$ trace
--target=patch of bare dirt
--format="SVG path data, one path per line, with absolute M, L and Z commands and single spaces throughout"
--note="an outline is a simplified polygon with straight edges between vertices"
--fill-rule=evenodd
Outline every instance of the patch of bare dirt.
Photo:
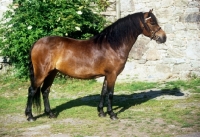
M 102 121 L 99 125 L 95 132 L 96 132 L 95 136 L 99 136 L 104 137 L 104 136 L 115 137 L 123 136 L 130 137 L 136 136 L 140 137 L 147 137 L 151 136 L 155 134 L 168 134 L 179 137 L 200 137 L 200 133 L 195 131 L 191 128 L 183 128 L 177 124 L 168 124 L 168 122 L 161 118 L 157 118 L 151 119 L 147 118 L 143 118 L 138 120 L 128 119 L 120 119 L 116 121 L 110 121 L 110 125 L 105 125 Z M 60 124 L 65 125 L 69 125 L 79 127 L 86 125 L 93 126 L 95 123 L 95 121 L 83 119 L 75 118 L 67 118 L 60 120 L 56 119 L 51 121 L 48 123 L 46 122 L 40 125 L 27 128 L 22 128 L 18 129 L 21 133 L 16 133 L 16 136 L 29 137 L 42 137 L 46 136 L 55 137 L 69 137 L 72 135 L 67 133 L 67 128 L 65 133 L 52 133 L 51 129 L 53 128 L 53 125 Z M 148 91 L 138 91 L 132 95 L 132 99 L 140 99 L 147 98 L 159 100 L 178 99 L 185 99 L 191 96 L 192 93 L 186 91 L 182 92 L 176 91 L 168 91 L 170 92 L 155 89 Z M 13 129 L 13 131 L 8 131 L 11 129 L 4 128 L 8 125 L 21 124 L 27 123 L 26 117 L 21 114 L 8 114 L 5 116 L 0 116 L 1 129 L 0 130 L 1 133 L 5 132 L 5 136 L 6 137 L 6 132 L 12 132 L 16 129 Z M 200 108 L 199 101 L 191 103 L 180 103 L 175 105 L 174 107 L 181 108 L 194 107 Z M 145 114 L 145 109 L 136 109 L 133 111 L 139 111 Z M 188 133 L 188 135 L 177 136 L 182 133 Z M 83 98 L 83 100 L 88 101 L 89 98 Z M 126 98 L 122 98 L 122 100 L 126 102 Z M 119 95 L 125 92 L 118 92 Z M 108 117 L 103 120 L 110 120 Z M 91 99 L 96 100 L 95 96 Z
M 25 130 L 22 134 L 21 136 L 24 137 L 30 137 L 39 136 L 43 136 L 50 135 L 51 134 L 50 127 L 51 129 L 51 125 L 45 124 L 46 125 L 35 126 L 37 127 L 32 127 L 24 129 L 22 130 Z
M 27 121 L 24 115 L 18 114 L 11 114 L 13 115 L 9 114 L 5 116 L 0 116 L 0 121 L 1 125 L 5 125 L 13 123 L 12 124 L 18 123 L 22 123 Z

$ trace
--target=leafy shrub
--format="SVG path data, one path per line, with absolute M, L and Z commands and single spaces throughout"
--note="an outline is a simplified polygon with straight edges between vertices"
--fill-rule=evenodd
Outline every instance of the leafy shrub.
M 17 75 L 20 77 L 28 77 L 28 60 L 29 50 L 33 43 L 42 37 L 51 35 L 66 36 L 78 39 L 82 39 L 87 38 L 99 32 L 104 27 L 105 21 L 103 17 L 95 13 L 90 9 L 94 9 L 94 7 L 90 7 L 90 2 L 93 0 L 15 0 L 15 4 L 10 6 L 10 10 L 5 13 L 0 28 L 0 49 L 2 50 L 2 54 L 10 58 L 12 63 L 15 67 L 17 71 Z M 98 5 L 95 9 L 98 9 Z

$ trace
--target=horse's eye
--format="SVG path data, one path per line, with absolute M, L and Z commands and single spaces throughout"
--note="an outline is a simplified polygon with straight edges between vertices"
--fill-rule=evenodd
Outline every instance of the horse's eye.
M 151 25 L 156 25 L 156 22 L 151 22 Z

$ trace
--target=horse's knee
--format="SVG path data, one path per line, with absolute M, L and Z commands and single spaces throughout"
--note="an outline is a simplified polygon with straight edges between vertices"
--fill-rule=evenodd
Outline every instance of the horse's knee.
M 37 91 L 36 89 L 38 88 L 33 88 L 31 85 L 28 90 L 28 96 L 34 96 Z
M 113 98 L 113 93 L 111 91 L 108 95 L 108 99 L 112 100 Z
M 43 97 L 44 98 L 48 97 L 50 92 L 50 87 L 46 88 L 42 87 L 41 89 Z

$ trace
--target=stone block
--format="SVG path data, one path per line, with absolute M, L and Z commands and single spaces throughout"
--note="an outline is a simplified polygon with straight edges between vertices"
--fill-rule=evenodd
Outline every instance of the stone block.
M 145 3 L 139 2 L 141 3 L 135 4 L 135 11 L 140 12 L 144 11 L 146 7 Z
M 174 65 L 172 71 L 174 73 L 179 73 L 187 71 L 191 71 L 192 69 L 191 65 L 189 64 L 176 64 L 178 65 Z
M 10 59 L 8 57 L 0 56 L 0 63 L 9 63 L 10 61 Z
M 138 60 L 142 59 L 142 57 L 147 49 L 145 48 L 147 47 L 141 46 L 139 47 L 132 48 L 131 52 L 130 50 L 129 58 L 134 58 L 132 59 Z
M 2 56 L 0 56 L 0 62 L 4 62 L 2 61 L 4 60 Z
M 162 63 L 167 64 L 181 64 L 186 63 L 186 62 L 185 58 L 164 58 L 162 61 Z
M 156 71 L 163 73 L 171 73 L 171 69 L 169 65 L 163 64 L 160 64 L 156 65 Z
M 184 13 L 183 14 L 184 7 L 175 7 L 175 9 L 172 14 L 175 15 L 183 15 Z
M 125 12 L 128 11 L 133 11 L 134 9 L 134 5 L 133 0 L 127 0 L 123 1 L 120 1 L 121 9 L 121 11 Z
M 199 8 L 195 7 L 191 8 L 186 8 L 185 13 L 188 14 L 195 13 L 199 13 Z
M 194 68 L 200 68 L 200 61 L 193 61 L 192 59 L 191 64 L 192 68 L 196 69 Z
M 188 5 L 188 7 L 192 8 L 195 7 L 199 7 L 200 5 L 199 1 L 190 1 Z
M 156 66 L 146 66 L 146 72 L 145 72 L 148 77 L 151 77 L 156 74 Z
M 160 18 L 159 19 L 159 23 L 160 23 L 164 24 L 169 22 L 169 19 L 165 18 L 167 17 L 162 17 Z
M 167 33 L 172 33 L 173 31 L 173 25 L 171 24 L 165 24 L 164 27 L 164 31 Z
M 175 23 L 174 29 L 177 30 L 184 30 L 186 28 L 185 24 L 181 22 L 176 22 L 178 23 Z
M 137 63 L 142 64 L 144 64 L 148 61 L 146 59 L 142 59 L 137 61 L 139 62 Z
M 162 52 L 163 54 L 167 52 L 165 51 L 169 48 L 167 44 L 160 44 L 155 47 L 160 51 L 160 50 L 164 50 L 164 52 Z
M 168 7 L 172 5 L 174 1 L 175 0 L 162 0 L 161 3 L 161 7 Z
M 151 2 L 146 2 L 146 7 L 148 7 L 149 9 L 147 9 L 147 11 L 151 9 L 154 9 L 153 13 L 156 15 L 158 15 L 156 14 L 158 10 L 157 10 L 157 8 L 155 8 L 157 6 L 157 3 L 154 2 L 152 1 Z M 158 3 L 160 3 L 158 2 Z M 160 5 L 160 4 L 159 5 Z
M 179 76 L 178 74 L 179 79 L 181 79 L 185 80 L 189 78 L 190 78 L 191 71 L 180 71 Z
M 191 73 L 191 76 L 196 76 L 200 77 L 200 70 L 196 70 L 198 71 L 193 71 L 189 72 Z
M 188 38 L 187 33 L 189 33 L 184 30 L 175 30 L 174 32 L 177 39 L 181 39 Z
M 155 8 L 154 6 L 155 10 L 159 10 L 161 6 L 161 1 L 157 1 L 156 3 L 154 3 Z
M 184 1 L 185 0 L 174 0 L 174 6 L 179 7 L 184 7 L 188 5 L 188 0 Z
M 167 41 L 165 42 L 171 41 L 175 41 L 173 40 L 178 38 L 176 38 L 176 34 L 174 33 L 170 33 L 166 34 L 167 36 Z
M 187 23 L 186 26 L 187 30 L 195 30 L 196 31 L 198 27 L 198 24 L 194 23 Z
M 157 64 L 161 64 L 162 61 L 160 60 L 156 60 L 154 61 L 147 61 L 145 64 L 145 66 L 156 66 Z
M 150 0 L 142 0 L 142 2 L 148 3 L 152 1 Z M 140 1 L 141 3 L 141 0 Z
M 185 53 L 179 49 L 177 48 L 171 48 L 167 50 L 167 53 L 170 58 L 181 58 L 185 56 Z
M 193 41 L 188 41 L 187 46 L 186 53 L 186 57 L 189 59 L 200 60 L 200 48 L 199 44 L 200 46 L 200 41 L 195 41 L 191 40 Z
M 175 39 L 171 42 L 173 42 L 173 46 L 176 46 L 178 48 L 187 46 L 186 45 L 186 41 L 183 39 Z
M 200 22 L 200 14 L 196 13 L 192 13 L 188 15 L 187 15 L 185 19 L 186 22 L 194 23 L 195 22 Z
M 138 40 L 136 42 L 133 46 L 129 54 L 129 58 L 136 59 L 134 60 L 138 60 L 142 59 L 142 57 L 146 51 L 148 49 L 146 45 L 149 43 L 149 40 L 144 38 L 144 37 L 139 36 Z
M 152 12 L 156 12 L 156 15 L 157 15 L 159 16 L 162 17 L 162 15 L 164 15 L 165 14 L 165 15 L 167 14 L 168 15 L 169 12 L 171 11 L 168 8 L 161 8 L 161 4 L 159 8 L 160 8 Z M 161 2 L 160 2 L 161 3 Z M 165 13 L 166 13 L 166 14 Z
M 146 60 L 150 61 L 149 60 L 151 61 L 158 60 L 161 58 L 159 51 L 156 49 L 149 49 L 148 51 L 147 49 L 146 56 Z
M 200 32 L 199 32 L 195 30 L 187 30 L 189 31 L 185 31 L 184 37 L 188 39 L 189 40 L 193 39 L 195 41 L 196 39 L 197 41 L 199 37 L 198 36 L 198 35 Z

